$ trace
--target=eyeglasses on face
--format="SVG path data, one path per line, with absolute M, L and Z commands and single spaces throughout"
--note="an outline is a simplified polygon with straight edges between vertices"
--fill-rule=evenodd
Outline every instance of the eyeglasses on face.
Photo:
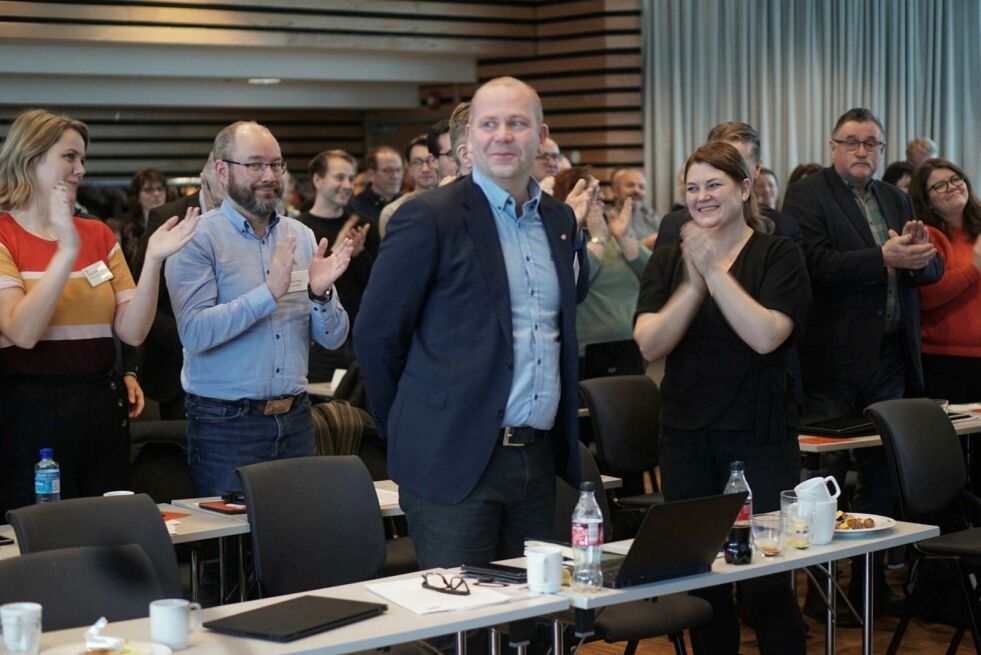
M 452 151 L 449 150 L 444 152 L 439 152 L 438 156 L 440 157 L 451 158 L 453 154 Z
M 416 167 L 420 167 L 433 161 L 432 157 L 422 158 L 413 158 L 409 160 L 410 166 Z
M 458 576 L 454 576 L 447 579 L 443 574 L 437 573 L 424 573 L 422 576 L 422 587 L 428 589 L 442 593 L 463 596 L 470 595 L 470 590 L 468 585 L 464 578 Z
M 535 160 L 542 161 L 550 161 L 557 162 L 561 160 L 561 155 L 552 153 L 544 153 L 536 156 Z
M 225 163 L 241 166 L 247 169 L 249 173 L 255 176 L 260 176 L 265 173 L 267 167 L 271 169 L 274 175 L 281 175 L 286 171 L 287 165 L 285 161 L 280 160 L 269 162 L 248 162 L 244 163 L 225 159 Z
M 841 146 L 848 152 L 853 152 L 857 150 L 859 146 L 863 146 L 867 152 L 876 152 L 887 144 L 886 143 L 873 139 L 869 139 L 864 141 L 860 141 L 856 139 L 848 139 L 844 140 L 832 138 L 832 141 Z
M 960 188 L 964 183 L 964 178 L 957 174 L 955 174 L 947 179 L 936 183 L 928 187 L 928 191 L 938 193 L 945 193 L 952 187 Z

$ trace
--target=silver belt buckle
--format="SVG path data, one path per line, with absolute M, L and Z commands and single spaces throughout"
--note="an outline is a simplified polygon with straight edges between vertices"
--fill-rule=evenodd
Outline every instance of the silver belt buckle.
M 512 431 L 512 426 L 504 427 L 504 433 L 502 441 L 502 445 L 508 447 L 522 447 L 526 444 L 522 443 L 511 443 Z

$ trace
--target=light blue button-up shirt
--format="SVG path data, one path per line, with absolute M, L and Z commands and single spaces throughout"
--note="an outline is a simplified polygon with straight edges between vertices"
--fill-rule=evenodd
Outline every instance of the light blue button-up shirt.
M 265 281 L 278 242 L 290 235 L 296 236 L 293 271 L 295 277 L 308 270 L 317 246 L 312 231 L 298 221 L 276 215 L 260 239 L 246 220 L 226 199 L 221 206 L 202 215 L 194 239 L 166 261 L 165 275 L 184 351 L 184 363 L 181 376 L 184 389 L 190 394 L 227 400 L 266 399 L 301 393 L 306 390 L 310 336 L 326 348 L 337 348 L 345 341 L 349 326 L 348 316 L 335 294 L 324 306 L 309 300 L 306 284 L 275 301 Z
M 503 253 L 508 280 L 512 318 L 514 365 L 511 387 L 502 426 L 526 426 L 547 430 L 553 427 L 560 396 L 560 295 L 558 279 L 545 228 L 538 210 L 542 191 L 534 178 L 529 181 L 529 200 L 522 205 L 519 218 L 515 198 L 474 168 L 472 177 L 489 201 Z

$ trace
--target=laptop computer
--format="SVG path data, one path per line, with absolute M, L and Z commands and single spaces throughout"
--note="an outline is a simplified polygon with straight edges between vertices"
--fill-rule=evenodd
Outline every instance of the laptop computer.
M 312 596 L 307 595 L 203 623 L 204 627 L 221 633 L 281 642 L 288 642 L 366 619 L 383 613 L 388 610 L 385 604 Z
M 799 427 L 799 434 L 814 436 L 845 437 L 866 436 L 876 434 L 876 430 L 871 421 L 862 416 L 846 416 L 833 417 L 811 422 Z
M 619 588 L 651 583 L 656 581 L 701 573 L 709 571 L 735 520 L 746 498 L 747 493 L 736 493 L 652 505 L 648 510 L 626 555 L 602 561 L 603 583 L 606 587 Z

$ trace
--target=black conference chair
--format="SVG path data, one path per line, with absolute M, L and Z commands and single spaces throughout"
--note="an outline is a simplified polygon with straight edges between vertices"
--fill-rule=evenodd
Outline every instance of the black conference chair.
M 364 464 L 355 456 L 324 457 L 314 456 L 258 463 L 238 468 L 237 473 L 243 486 L 251 529 L 255 570 L 260 596 L 274 596 L 370 579 L 377 575 L 385 560 L 385 537 L 377 498 L 371 478 Z
M 605 473 L 623 478 L 626 486 L 632 482 L 636 487 L 644 472 L 652 472 L 657 465 L 660 395 L 657 385 L 648 377 L 640 375 L 597 378 L 579 381 L 581 395 L 590 413 L 591 424 L 601 470 Z M 656 492 L 652 494 L 641 494 L 615 497 L 615 502 L 619 507 L 645 508 L 651 504 L 663 502 L 663 496 Z
M 595 625 L 597 636 L 608 643 L 627 642 L 623 655 L 634 655 L 640 640 L 667 635 L 672 642 L 678 655 L 685 655 L 684 630 L 705 624 L 712 619 L 712 606 L 705 600 L 685 594 L 673 594 L 648 601 L 639 601 L 606 607 L 596 616 Z M 578 499 L 579 491 L 557 477 L 556 517 L 553 538 L 557 541 L 568 542 L 570 538 L 571 518 Z M 588 448 L 579 443 L 581 480 L 594 482 L 597 500 L 603 514 L 605 539 L 611 534 L 610 510 L 599 469 Z
M 906 594 L 904 611 L 887 652 L 891 655 L 897 652 L 905 632 L 926 586 L 917 579 L 925 562 L 931 560 L 945 563 L 956 579 L 965 610 L 948 652 L 955 652 L 966 628 L 971 631 L 976 652 L 981 654 L 979 586 L 974 580 L 981 580 L 981 528 L 972 527 L 970 514 L 981 508 L 981 500 L 966 490 L 967 472 L 959 439 L 945 411 L 930 399 L 902 399 L 875 403 L 865 410 L 881 435 L 888 461 L 895 474 L 902 518 L 907 521 L 940 525 L 941 536 L 919 542 L 914 546 L 909 583 L 903 587 Z
M 142 547 L 153 564 L 164 597 L 180 598 L 183 594 L 175 551 L 158 507 L 147 494 L 138 494 L 133 496 L 92 497 L 63 500 L 56 502 L 27 506 L 8 511 L 7 519 L 15 531 L 21 552 L 25 554 L 81 546 L 110 546 L 136 544 Z
M 132 422 L 130 428 L 130 458 L 131 462 L 130 477 L 132 490 L 138 493 L 146 493 L 159 503 L 166 503 L 178 498 L 187 498 L 196 496 L 188 464 L 185 420 L 152 420 Z
M 92 625 L 101 615 L 114 622 L 147 616 L 149 603 L 164 596 L 152 561 L 143 549 L 135 544 L 65 548 L 27 554 L 0 561 L 0 603 L 28 601 L 43 605 L 43 626 L 46 631 Z
M 587 379 L 612 376 L 637 375 L 643 375 L 645 367 L 645 362 L 636 343 L 633 339 L 619 341 L 603 342 L 587 345 L 584 350 L 583 365 L 580 375 L 580 379 Z

